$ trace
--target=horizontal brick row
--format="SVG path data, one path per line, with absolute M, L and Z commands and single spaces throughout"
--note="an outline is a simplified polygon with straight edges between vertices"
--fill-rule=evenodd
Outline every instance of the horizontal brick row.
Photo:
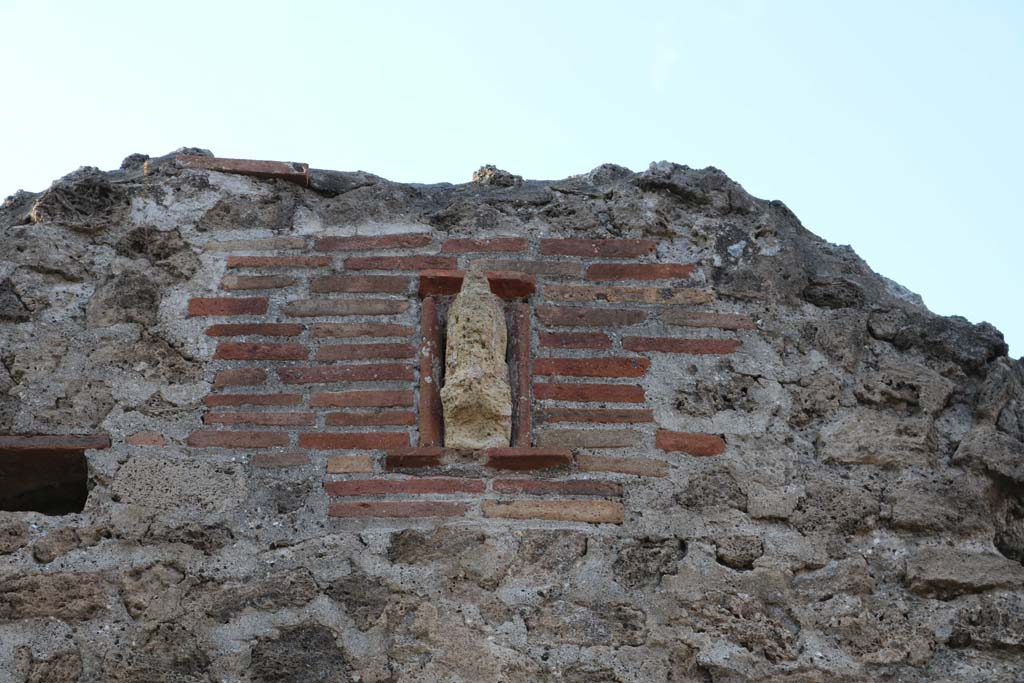
M 259 315 L 266 313 L 270 301 L 265 297 L 238 297 L 234 298 L 222 297 L 196 297 L 189 300 L 188 305 L 188 315 L 193 317 L 200 316 L 226 316 Z
M 315 413 L 280 413 L 258 412 L 216 412 L 203 415 L 203 422 L 207 424 L 219 424 L 232 425 L 243 424 L 273 426 L 311 426 L 315 424 L 316 418 Z
M 292 317 L 348 316 L 361 315 L 385 315 L 398 314 L 407 310 L 411 305 L 410 301 L 387 299 L 308 299 L 288 302 L 281 309 L 282 314 Z
M 621 524 L 624 520 L 624 507 L 620 502 L 599 500 L 587 501 L 555 500 L 521 500 L 509 501 L 483 500 L 480 506 L 485 517 L 521 520 L 530 519 L 539 519 L 574 522 Z
M 453 477 L 425 477 L 399 480 L 377 479 L 362 479 L 325 482 L 324 487 L 328 495 L 333 497 L 354 496 L 385 495 L 420 494 L 483 493 L 486 489 L 485 480 Z
M 552 348 L 577 349 L 608 349 L 613 345 L 607 334 L 600 332 L 589 333 L 539 332 L 539 338 L 540 346 Z
M 234 360 L 306 360 L 309 354 L 308 350 L 304 345 L 292 343 L 255 343 L 233 342 L 220 342 L 214 354 L 213 359 Z
M 245 256 L 233 255 L 227 257 L 226 266 L 230 269 L 253 268 L 317 268 L 330 266 L 333 260 L 328 256 Z
M 645 358 L 627 358 L 600 357 L 596 358 L 543 358 L 534 360 L 534 375 L 553 375 L 583 377 L 641 377 L 646 373 L 650 365 L 650 361 Z
M 674 279 L 688 278 L 696 268 L 690 264 L 666 263 L 646 264 L 624 263 L 610 263 L 606 264 L 594 264 L 587 268 L 586 279 L 593 281 L 644 280 Z
M 206 335 L 213 337 L 258 336 L 287 337 L 294 337 L 300 335 L 304 329 L 302 325 L 298 324 L 266 323 L 229 323 L 214 325 L 206 329 Z
M 594 383 L 574 384 L 534 383 L 533 388 L 534 397 L 539 400 L 555 400 L 571 402 L 604 402 L 627 403 L 643 403 L 645 399 L 645 390 L 639 386 L 615 384 L 598 384 Z
M 491 291 L 496 295 L 505 299 L 521 298 L 530 296 L 536 290 L 536 281 L 533 275 L 512 272 L 492 271 L 485 271 Z M 419 297 L 456 295 L 461 289 L 466 272 L 455 270 L 426 270 L 420 272 L 419 281 Z
M 231 394 L 213 394 L 205 396 L 203 400 L 205 405 L 212 407 L 256 405 L 263 406 L 291 406 L 300 404 L 303 397 L 299 394 L 286 393 L 268 394 L 253 394 L 233 393 Z
M 699 433 L 677 432 L 665 430 L 659 430 L 656 434 L 656 447 L 667 452 L 682 452 L 698 456 L 712 456 L 722 454 L 725 449 L 725 440 L 720 436 L 716 435 Z
M 570 307 L 547 305 L 536 306 L 536 314 L 539 320 L 547 325 L 556 327 L 577 326 L 604 327 L 627 326 L 638 324 L 644 321 L 647 317 L 647 313 L 641 310 L 625 309 L 610 309 Z
M 403 293 L 408 291 L 412 282 L 410 277 L 378 275 L 361 275 L 359 276 L 332 276 L 315 278 L 311 282 L 311 291 L 317 293 L 331 293 L 335 292 L 352 293 Z
M 310 367 L 278 368 L 276 372 L 283 383 L 288 384 L 312 384 L 346 382 L 391 381 L 413 380 L 414 376 L 413 366 L 402 364 L 366 364 L 364 365 L 343 365 Z
M 496 479 L 492 485 L 493 491 L 498 492 L 521 493 L 535 495 L 558 495 L 581 496 L 622 497 L 622 487 L 619 483 L 605 481 L 583 480 L 560 481 L 525 479 Z
M 430 244 L 433 240 L 431 233 L 404 233 L 400 234 L 373 236 L 334 236 L 324 237 L 316 240 L 314 248 L 318 251 L 356 251 L 397 249 L 422 247 Z
M 310 405 L 316 407 L 412 407 L 414 399 L 414 393 L 410 390 L 376 390 L 368 391 L 326 392 L 315 393 L 311 396 Z
M 395 359 L 411 358 L 415 357 L 415 347 L 408 343 L 379 343 L 377 344 L 360 344 L 326 345 L 319 348 L 316 355 L 316 360 L 323 361 L 342 360 Z
M 279 289 L 289 287 L 299 283 L 295 278 L 287 276 L 250 276 L 228 275 L 222 278 L 220 288 L 228 291 L 245 290 Z
M 544 294 L 549 300 L 556 301 L 584 303 L 597 302 L 651 304 L 694 305 L 708 303 L 714 300 L 714 295 L 710 290 L 697 288 L 608 286 L 590 285 L 545 285 Z
M 394 502 L 377 501 L 373 502 L 336 502 L 329 505 L 328 516 L 338 518 L 411 518 L 448 517 L 463 516 L 469 508 L 465 503 L 433 501 L 416 501 Z
M 565 408 L 547 408 L 540 414 L 543 420 L 550 423 L 565 422 L 594 423 L 648 423 L 654 421 L 653 411 L 646 409 L 587 409 Z
M 654 240 L 646 239 L 582 239 L 549 238 L 540 240 L 540 255 L 556 255 L 590 257 L 629 258 L 653 254 L 657 244 Z
M 338 427 L 347 426 L 410 426 L 417 423 L 417 414 L 412 411 L 381 411 L 383 412 L 367 413 L 341 412 L 328 414 L 325 419 L 325 425 Z

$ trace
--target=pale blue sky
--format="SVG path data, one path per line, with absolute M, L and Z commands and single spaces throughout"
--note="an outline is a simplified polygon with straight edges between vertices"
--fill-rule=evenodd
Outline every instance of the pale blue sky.
M 162 154 L 184 145 L 206 146 L 218 155 L 303 161 L 322 168 L 369 171 L 398 181 L 465 182 L 479 165 L 490 162 L 530 178 L 560 178 L 611 161 L 639 170 L 654 159 L 721 168 L 757 196 L 784 200 L 811 230 L 834 242 L 852 245 L 874 269 L 919 293 L 935 312 L 991 321 L 1005 333 L 1015 357 L 1024 352 L 1024 2 L 479 2 L 137 2 L 0 0 L 0 103 L 0 197 L 20 188 L 38 190 L 81 164 L 114 169 L 129 152 Z

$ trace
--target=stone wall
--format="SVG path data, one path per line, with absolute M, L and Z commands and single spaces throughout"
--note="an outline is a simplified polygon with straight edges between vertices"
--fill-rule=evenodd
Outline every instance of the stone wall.
M 189 149 L 189 156 L 129 157 L 118 172 L 79 169 L 40 194 L 18 193 L 0 209 L 0 456 L 85 453 L 89 493 L 81 513 L 0 512 L 0 683 L 31 681 L 897 681 L 1014 681 L 1024 663 L 1024 371 L 991 326 L 934 316 L 909 292 L 874 273 L 849 250 L 814 238 L 781 203 L 754 199 L 720 172 L 660 163 L 639 174 L 609 164 L 559 182 L 530 181 L 487 167 L 469 185 L 403 185 L 365 174 L 319 171 L 302 164 L 225 160 Z M 507 315 L 514 412 L 510 449 L 445 450 L 438 388 L 443 382 L 443 329 L 450 300 L 468 269 L 484 270 Z

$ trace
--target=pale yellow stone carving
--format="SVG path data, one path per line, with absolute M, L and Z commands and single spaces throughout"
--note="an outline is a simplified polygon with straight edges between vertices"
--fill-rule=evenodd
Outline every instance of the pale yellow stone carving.
M 474 449 L 509 446 L 511 434 L 512 400 L 508 366 L 506 362 L 507 332 L 505 317 L 500 299 L 491 292 L 486 278 L 479 270 L 466 273 L 460 292 L 451 305 L 448 315 L 444 385 L 441 390 L 445 432 L 444 443 L 447 448 Z

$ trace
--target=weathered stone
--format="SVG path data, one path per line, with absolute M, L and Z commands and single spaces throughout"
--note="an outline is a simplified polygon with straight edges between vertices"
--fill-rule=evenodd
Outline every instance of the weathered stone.
M 365 631 L 373 626 L 383 613 L 391 598 L 392 592 L 388 585 L 378 579 L 369 576 L 355 569 L 353 572 L 332 582 L 324 592 L 342 605 L 346 613 L 361 631 Z
M 450 307 L 447 329 L 445 382 L 441 390 L 445 428 L 444 443 L 448 448 L 480 449 L 510 445 L 512 405 L 508 366 L 505 360 L 507 344 L 507 328 L 500 300 L 490 290 L 486 277 L 480 271 L 470 271 L 464 278 L 462 289 Z
M 393 563 L 429 566 L 446 576 L 464 578 L 484 587 L 493 588 L 503 577 L 512 559 L 512 549 L 480 531 L 455 527 L 442 527 L 430 532 L 409 529 L 395 534 L 388 549 L 388 559 Z
M 10 554 L 27 545 L 30 537 L 30 531 L 27 523 L 11 514 L 0 512 L 0 555 Z
M 824 461 L 846 464 L 873 465 L 885 467 L 927 466 L 933 458 L 935 443 L 931 419 L 902 417 L 874 410 L 859 410 L 848 414 L 822 429 L 818 437 L 817 445 Z
M 111 650 L 103 662 L 103 683 L 212 683 L 209 674 L 210 660 L 195 634 L 182 624 L 172 623 L 161 623 L 142 634 L 128 646 Z
M 0 580 L 0 620 L 6 621 L 44 617 L 51 617 L 67 621 L 79 621 L 92 618 L 104 609 L 106 602 L 102 579 L 98 574 L 75 573 L 57 573 L 53 574 L 36 574 Z
M 44 659 L 33 659 L 31 665 L 30 672 L 26 683 L 79 683 L 82 672 L 81 654 L 77 651 L 63 651 Z
M 674 538 L 665 540 L 643 539 L 626 545 L 619 551 L 613 567 L 617 581 L 626 588 L 635 589 L 656 586 L 660 583 L 662 576 L 677 573 L 677 563 L 686 556 L 686 545 L 684 541 Z
M 205 612 L 224 624 L 237 614 L 249 609 L 260 611 L 273 611 L 289 607 L 300 607 L 306 604 L 316 596 L 318 587 L 307 569 L 299 569 L 289 572 L 269 575 L 265 579 L 221 587 L 216 590 L 211 603 Z
M 314 623 L 306 623 L 279 629 L 279 634 L 275 637 L 259 639 L 252 650 L 251 663 L 252 680 L 256 683 L 346 683 L 350 681 L 349 668 L 343 651 L 338 647 L 335 634 L 327 627 Z
M 883 408 L 904 416 L 917 414 L 936 415 L 944 408 L 955 386 L 954 383 L 925 366 L 909 363 L 897 365 L 893 364 L 886 365 L 863 380 L 861 386 L 854 391 L 859 402 L 878 408 Z
M 74 528 L 65 527 L 53 530 L 40 540 L 33 544 L 32 549 L 33 556 L 36 561 L 45 564 L 50 562 L 69 551 L 75 548 L 80 544 L 80 540 Z
M 960 606 L 954 619 L 951 633 L 949 637 L 949 645 L 956 648 L 971 647 L 975 649 L 1019 652 L 1024 651 L 1024 593 L 1013 591 L 972 596 L 958 601 Z
M 157 459 L 145 456 L 137 456 L 130 459 L 119 471 L 111 491 L 118 501 L 154 509 L 224 511 L 237 506 L 244 496 L 245 476 L 243 467 L 236 463 L 217 465 L 195 461 Z
M 754 561 L 763 555 L 764 551 L 761 539 L 755 536 L 745 535 L 729 535 L 715 539 L 716 553 L 716 559 L 721 564 L 736 570 L 752 570 Z
M 953 463 L 966 466 L 1005 477 L 1017 483 L 1024 483 L 1024 443 L 988 425 L 979 425 L 962 440 L 953 457 Z
M 965 594 L 982 592 L 994 588 L 1008 588 L 1019 589 L 1024 586 L 1024 566 L 1000 555 L 974 552 L 945 547 L 925 547 L 917 549 L 907 562 L 906 584 L 913 593 L 947 600 Z
M 525 618 L 530 642 L 574 644 L 584 646 L 601 646 L 641 645 L 646 639 L 645 613 L 626 605 L 602 604 L 587 606 L 564 601 L 545 603 Z

